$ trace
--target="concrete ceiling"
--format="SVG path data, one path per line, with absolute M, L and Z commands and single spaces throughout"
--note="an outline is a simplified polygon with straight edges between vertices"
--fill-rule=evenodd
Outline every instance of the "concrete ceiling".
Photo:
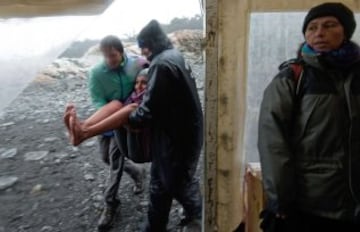
M 0 0 L 0 18 L 23 17 L 55 16 L 64 15 L 94 15 L 101 14 L 114 0 Z

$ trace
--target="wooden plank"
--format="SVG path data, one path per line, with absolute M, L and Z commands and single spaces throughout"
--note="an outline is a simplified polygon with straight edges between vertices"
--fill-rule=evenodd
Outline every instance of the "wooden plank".
M 216 0 L 207 0 L 205 4 L 206 8 L 206 29 L 205 31 L 207 40 L 206 41 L 206 61 L 205 106 L 205 149 L 204 180 L 205 190 L 204 205 L 205 209 L 204 222 L 204 231 L 217 231 L 216 215 L 217 209 L 217 189 L 216 169 L 217 165 L 217 127 L 218 123 L 217 108 L 218 75 L 218 29 L 218 6 Z
M 246 232 L 263 232 L 260 228 L 260 221 L 259 216 L 264 207 L 265 201 L 265 196 L 263 190 L 260 163 L 250 163 L 247 167 L 245 178 L 245 207 L 245 218 Z
M 300 1 L 296 0 L 273 0 L 269 1 L 263 0 L 254 0 L 250 1 L 250 11 L 253 12 L 272 12 L 277 11 L 281 12 L 300 11 L 307 11 L 312 7 L 325 2 L 341 2 L 345 4 L 353 10 L 359 12 L 360 10 L 360 0 L 341 0 L 343 1 L 335 0 L 304 0 Z
M 90 15 L 101 14 L 114 0 L 51 0 L 2 0 L 0 3 L 0 18 L 19 17 L 36 17 L 43 16 L 66 15 Z
M 246 84 L 247 62 L 247 47 L 248 41 L 247 37 L 249 26 L 249 14 L 248 10 L 250 1 L 228 0 L 219 0 L 219 22 L 218 69 L 218 152 L 217 160 L 218 164 L 217 169 L 218 213 L 218 218 L 217 222 L 220 229 L 219 231 L 232 231 L 239 225 L 243 218 L 242 193 L 242 178 L 241 174 L 244 167 L 243 158 L 243 140 L 246 105 Z
M 248 12 L 248 1 L 230 0 L 206 0 L 207 15 L 206 19 L 207 23 L 206 75 L 206 135 L 205 154 L 206 152 L 205 179 L 206 192 L 205 199 L 205 231 L 222 231 L 226 232 L 234 230 L 240 223 L 243 216 L 241 200 L 242 196 L 241 191 L 243 161 L 242 157 L 243 125 L 245 117 L 246 95 L 246 83 L 245 79 L 247 70 L 246 54 L 247 50 Z

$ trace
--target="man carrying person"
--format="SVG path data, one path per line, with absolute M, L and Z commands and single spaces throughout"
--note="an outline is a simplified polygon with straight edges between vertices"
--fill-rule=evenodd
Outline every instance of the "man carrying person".
M 104 60 L 91 69 L 89 73 L 89 90 L 93 105 L 99 110 L 82 123 L 89 126 L 97 122 L 99 118 L 103 118 L 107 113 L 98 109 L 111 109 L 113 105 L 120 104 L 128 98 L 134 88 L 136 76 L 142 69 L 148 65 L 146 60 L 140 57 L 132 56 L 125 54 L 121 40 L 115 36 L 110 35 L 102 39 L 100 43 L 100 47 Z M 104 193 L 105 203 L 105 207 L 100 218 L 98 225 L 99 231 L 106 231 L 111 228 L 120 202 L 117 195 L 123 171 L 129 174 L 135 182 L 134 194 L 142 193 L 144 189 L 145 169 L 142 167 L 125 158 L 127 154 L 127 148 L 126 129 L 121 128 L 114 131 L 107 132 L 99 136 L 100 149 L 103 161 L 110 166 L 110 173 L 107 186 Z M 70 109 L 75 107 L 72 105 L 68 105 L 64 118 L 66 124 L 69 130 L 69 113 Z

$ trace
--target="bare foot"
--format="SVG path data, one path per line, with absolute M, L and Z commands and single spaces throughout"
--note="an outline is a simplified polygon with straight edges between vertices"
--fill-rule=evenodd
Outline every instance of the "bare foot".
M 65 109 L 64 116 L 63 115 L 63 120 L 67 130 L 68 134 L 70 140 L 72 140 L 72 136 L 70 128 L 70 115 L 72 114 L 70 114 L 73 109 L 75 109 L 75 106 L 72 104 L 68 104 Z
M 71 142 L 74 146 L 78 146 L 79 145 L 86 139 L 82 128 L 82 123 L 78 120 L 75 109 L 74 109 L 70 111 L 70 116 L 69 120 L 70 130 L 72 136 L 71 138 Z

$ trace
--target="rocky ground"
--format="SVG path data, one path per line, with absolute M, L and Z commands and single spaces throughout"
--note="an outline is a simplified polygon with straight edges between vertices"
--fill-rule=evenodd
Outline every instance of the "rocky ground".
M 79 147 L 72 147 L 68 142 L 62 119 L 63 110 L 67 102 L 75 102 L 81 117 L 86 117 L 95 111 L 90 104 L 86 83 L 86 72 L 92 64 L 100 59 L 99 54 L 95 46 L 81 58 L 62 57 L 41 72 L 38 76 L 24 91 L 0 116 L 0 217 L 0 232 L 87 232 L 96 231 L 96 226 L 103 204 L 102 193 L 108 172 L 106 165 L 102 163 L 98 151 L 96 139 L 89 140 Z M 119 197 L 122 202 L 119 216 L 113 231 L 138 231 L 145 218 L 148 202 L 147 188 L 143 194 L 137 195 L 132 194 L 133 182 L 125 173 L 119 192 Z M 184 53 L 187 59 L 192 65 L 198 84 L 200 96 L 203 96 L 204 80 L 203 62 L 200 49 L 194 49 L 202 32 L 186 32 L 171 36 L 174 39 L 181 38 L 175 43 Z M 180 207 L 175 202 L 170 218 L 170 228 L 174 231 L 178 231 L 177 224 L 180 219 L 181 211 Z M 130 43 L 128 49 L 137 50 Z M 150 165 L 145 165 L 148 170 Z

